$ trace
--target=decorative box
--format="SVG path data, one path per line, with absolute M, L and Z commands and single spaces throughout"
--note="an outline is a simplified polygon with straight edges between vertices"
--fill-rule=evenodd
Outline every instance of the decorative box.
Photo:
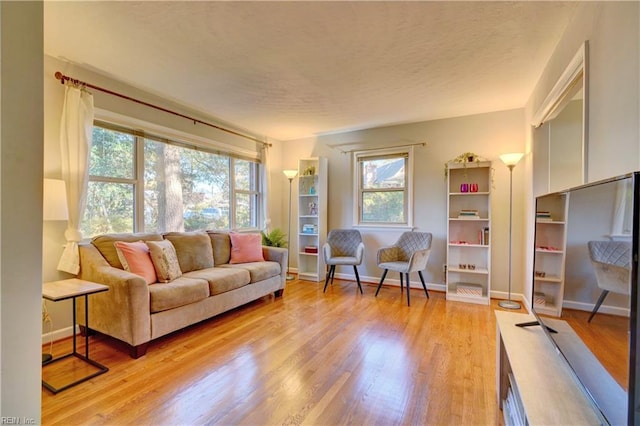
M 307 253 L 318 253 L 318 247 L 316 246 L 305 246 L 304 248 L 304 252 Z
M 456 287 L 456 294 L 461 295 L 471 296 L 478 297 L 482 297 L 482 293 L 483 289 L 481 285 L 477 284 L 469 283 L 458 283 Z
M 546 306 L 546 297 L 544 293 L 540 292 L 535 292 L 534 295 L 534 305 L 539 306 Z

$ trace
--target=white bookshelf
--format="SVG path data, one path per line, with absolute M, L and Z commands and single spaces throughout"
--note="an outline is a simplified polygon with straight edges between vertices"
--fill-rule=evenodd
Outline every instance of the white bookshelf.
M 450 162 L 447 166 L 447 252 L 446 279 L 446 299 L 450 300 L 481 304 L 489 304 L 491 287 L 491 246 L 490 242 L 491 220 L 491 162 L 457 163 Z
M 548 213 L 551 217 L 542 219 L 536 219 L 535 229 L 534 286 L 536 293 L 533 301 L 536 311 L 545 314 L 560 317 L 562 312 L 564 288 L 565 262 L 566 254 L 566 234 L 567 226 L 566 222 L 568 205 L 568 194 L 553 194 L 546 196 L 538 197 L 536 210 Z
M 326 242 L 327 224 L 328 162 L 326 158 L 317 157 L 315 158 L 300 159 L 298 163 L 298 206 L 297 231 L 298 251 L 297 255 L 298 267 L 298 279 L 317 282 L 323 280 L 326 269 L 322 252 L 322 245 Z M 316 248 L 315 253 L 308 249 L 312 247 Z

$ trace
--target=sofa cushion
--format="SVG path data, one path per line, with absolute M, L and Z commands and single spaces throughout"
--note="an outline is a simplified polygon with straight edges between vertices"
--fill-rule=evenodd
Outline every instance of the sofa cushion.
M 205 299 L 209 296 L 209 285 L 207 281 L 183 276 L 176 279 L 168 283 L 160 283 L 149 285 L 150 301 L 150 309 L 151 313 L 159 312 L 186 305 Z
M 121 234 L 106 234 L 94 237 L 91 242 L 99 251 L 111 266 L 121 269 L 124 269 L 118 257 L 114 243 L 117 241 L 131 242 L 142 241 L 161 241 L 163 238 L 161 234 L 151 233 L 123 233 Z
M 251 281 L 250 272 L 245 269 L 236 269 L 216 267 L 217 268 L 212 268 L 189 272 L 185 276 L 192 278 L 204 279 L 208 281 L 210 294 L 212 296 L 236 289 L 248 285 Z
M 233 232 L 229 234 L 231 241 L 231 255 L 229 263 L 234 264 L 252 262 L 264 261 L 262 250 L 262 238 L 260 234 L 256 233 L 250 233 L 242 234 Z
M 216 266 L 229 263 L 231 250 L 231 241 L 228 232 L 223 232 L 207 231 L 210 238 L 213 251 L 214 265 Z
M 248 271 L 250 275 L 250 282 L 253 283 L 273 277 L 281 274 L 281 268 L 279 262 L 267 261 L 260 262 L 255 262 L 239 264 L 233 264 L 221 265 L 220 269 L 239 269 Z
M 161 241 L 148 241 L 147 244 L 150 250 L 151 257 L 157 274 L 158 281 L 166 283 L 174 280 L 178 278 L 182 275 L 179 265 L 176 252 L 171 241 L 167 240 Z
M 171 241 L 175 249 L 180 267 L 182 273 L 214 267 L 214 261 L 212 245 L 209 236 L 204 232 L 172 232 L 164 234 L 164 238 Z
M 156 283 L 157 279 L 156 271 L 150 256 L 149 248 L 143 241 L 131 242 L 116 241 L 114 245 L 116 249 L 119 259 L 125 270 L 133 273 L 142 276 L 148 284 Z

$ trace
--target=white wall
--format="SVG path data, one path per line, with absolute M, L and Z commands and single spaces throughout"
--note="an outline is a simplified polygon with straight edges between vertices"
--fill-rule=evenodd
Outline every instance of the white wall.
M 446 255 L 446 181 L 444 177 L 444 163 L 464 152 L 471 151 L 493 162 L 494 172 L 494 187 L 492 197 L 492 288 L 496 297 L 507 291 L 508 275 L 508 263 L 504 261 L 508 253 L 509 197 L 509 171 L 497 157 L 502 153 L 524 151 L 524 110 L 518 109 L 484 114 L 320 136 L 308 139 L 284 142 L 287 158 L 283 162 L 283 167 L 296 168 L 298 158 L 321 156 L 329 158 L 329 206 L 328 229 L 352 226 L 353 200 L 351 154 L 344 154 L 339 150 L 380 147 L 426 142 L 427 147 L 415 147 L 414 172 L 414 224 L 417 230 L 431 232 L 434 238 L 431 255 L 425 276 L 427 282 L 443 285 L 444 279 L 442 269 Z M 376 265 L 377 248 L 394 242 L 402 231 L 378 230 L 363 230 L 362 234 L 366 245 L 364 262 L 359 270 L 362 279 L 377 282 L 382 272 Z M 523 182 L 524 170 L 517 166 L 514 170 L 514 247 L 522 247 L 522 239 L 524 189 Z M 513 253 L 514 276 L 520 276 L 521 253 Z M 514 292 L 519 293 L 522 285 L 514 282 Z M 399 281 L 397 274 L 388 278 L 389 282 Z M 294 255 L 291 261 L 292 269 L 298 265 Z M 347 268 L 340 272 L 350 275 L 354 273 Z M 297 214 L 294 203 L 292 215 L 295 219 Z M 417 278 L 412 278 L 412 284 L 418 284 Z M 292 237 L 293 252 L 297 251 Z M 298 189 L 294 185 L 294 195 Z
M 588 181 L 593 181 L 635 170 L 640 169 L 640 65 L 640 2 L 585 2 L 580 4 L 575 15 L 558 44 L 526 106 L 526 122 L 530 122 L 531 118 L 551 89 L 562 72 L 584 41 L 589 40 L 587 80 L 589 92 L 588 107 Z M 527 197 L 527 238 L 525 275 L 521 278 L 525 283 L 525 295 L 531 294 L 532 254 L 529 248 L 533 235 L 532 197 Z M 527 163 L 526 184 L 530 195 L 532 186 L 531 164 Z M 532 149 L 531 127 L 526 124 L 527 152 Z
M 1 61 L 0 84 L 1 101 L 0 108 L 1 131 L 0 136 L 0 282 L 0 379 L 1 383 L 0 416 L 4 419 L 8 417 L 40 423 L 41 362 L 40 329 L 42 271 L 41 267 L 42 221 L 42 143 L 43 121 L 42 98 L 43 7 L 41 2 L 0 2 L 0 57 Z

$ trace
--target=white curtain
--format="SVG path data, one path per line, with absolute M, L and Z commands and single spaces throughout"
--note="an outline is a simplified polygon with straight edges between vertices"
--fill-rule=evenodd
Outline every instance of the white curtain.
M 262 147 L 262 191 L 263 207 L 264 229 L 266 233 L 270 230 L 271 222 L 270 214 L 269 209 L 269 200 L 271 189 L 271 181 L 270 176 L 271 170 L 269 154 L 269 147 L 266 143 Z
M 67 228 L 65 232 L 66 245 L 58 265 L 58 270 L 77 275 L 80 269 L 78 245 L 82 238 L 80 227 L 86 204 L 88 177 L 89 154 L 92 141 L 92 132 L 94 115 L 93 96 L 84 88 L 68 83 L 65 87 L 65 94 L 60 133 L 62 176 L 66 186 L 69 216 Z

